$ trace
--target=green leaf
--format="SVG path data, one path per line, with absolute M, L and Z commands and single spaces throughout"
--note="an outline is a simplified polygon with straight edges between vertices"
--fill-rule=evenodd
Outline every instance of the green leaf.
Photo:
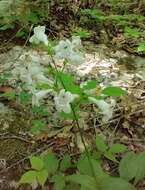
M 96 146 L 99 151 L 104 152 L 108 149 L 108 147 L 105 143 L 102 137 L 100 136 L 96 136 Z
M 69 183 L 71 184 L 67 184 L 64 188 L 63 190 L 75 190 L 73 189 L 77 190 L 80 190 L 80 188 L 79 184 L 73 183 Z
M 133 180 L 131 179 L 135 178 L 135 182 L 133 183 L 137 184 L 139 180 L 142 180 L 145 176 L 145 153 L 142 153 L 138 155 L 134 154 L 136 153 L 131 152 L 127 154 L 121 161 L 119 165 L 119 172 L 121 177 L 129 181 L 129 180 Z
M 137 51 L 140 52 L 144 52 L 145 50 L 145 42 L 143 42 L 139 44 L 137 48 Z
M 32 123 L 34 126 L 38 126 L 42 128 L 43 128 L 47 125 L 41 120 L 33 120 Z
M 5 31 L 3 30 L 12 29 L 14 28 L 14 22 L 13 24 L 11 23 L 7 24 L 2 25 L 4 26 L 0 26 L 0 30 Z
M 63 86 L 64 84 L 66 90 L 71 92 L 72 93 L 77 94 L 81 94 L 81 87 L 80 89 L 79 85 L 76 85 L 74 79 L 74 77 L 72 75 L 61 72 L 60 72 L 56 74 L 57 80 L 62 86 L 62 82 L 63 82 Z
M 88 31 L 82 28 L 76 28 L 73 33 L 73 35 L 78 36 L 80 36 L 80 38 L 87 38 L 91 36 L 91 33 Z
M 32 96 L 27 92 L 23 91 L 21 93 L 20 91 L 19 97 L 20 101 L 22 104 L 26 104 L 30 102 L 28 101 L 30 101 Z
M 48 55 L 54 55 L 55 51 L 54 52 L 54 48 L 53 45 L 54 47 L 54 42 L 50 40 L 49 39 L 48 48 Z M 52 67 L 51 70 L 53 70 Z
M 42 90 L 46 90 L 51 89 L 50 85 L 45 83 L 37 83 L 37 89 Z
M 139 30 L 141 30 L 139 28 L 135 28 L 125 27 L 125 33 L 124 33 L 126 37 L 131 37 L 136 38 L 140 37 L 141 33 Z
M 102 92 L 104 94 L 108 96 L 110 96 L 117 97 L 126 95 L 128 93 L 126 91 L 118 87 L 109 87 L 105 88 Z
M 116 155 L 114 155 L 109 151 L 108 151 L 104 153 L 104 156 L 108 159 L 114 162 L 117 162 L 118 164 L 118 161 L 115 156 Z
M 32 109 L 33 113 L 43 116 L 48 116 L 48 112 L 45 107 L 41 106 L 34 106 Z
M 7 93 L 3 93 L 2 96 L 5 97 L 10 100 L 14 100 L 16 96 L 16 93 L 14 92 L 5 92 Z
M 129 181 L 135 177 L 138 165 L 139 164 L 135 162 L 137 162 L 137 155 L 135 153 L 131 152 L 130 152 L 126 154 L 120 162 L 119 167 L 119 171 L 121 178 L 125 179 Z
M 69 84 L 65 85 L 65 86 L 67 90 L 68 91 L 74 94 L 81 94 L 81 92 L 82 92 L 80 87 L 78 85 L 72 84 Z
M 55 173 L 57 171 L 59 162 L 53 153 L 49 153 L 45 155 L 44 154 L 43 159 L 45 164 L 45 168 L 48 170 L 48 174 L 50 175 Z
M 67 120 L 67 119 L 74 120 L 75 119 L 73 113 L 70 113 L 68 114 L 64 112 L 60 112 L 59 115 L 60 117 Z
M 90 163 L 87 157 L 85 156 L 86 157 L 82 158 L 78 161 L 77 167 L 81 175 L 82 174 L 88 175 L 93 177 L 95 172 L 97 178 L 101 179 L 102 177 L 103 179 L 105 175 L 106 177 L 106 175 L 102 169 L 99 161 L 91 158 L 90 161 Z M 90 164 L 91 161 L 91 166 Z M 92 169 L 94 170 L 93 172 Z M 91 167 L 93 166 L 93 168 Z
M 26 37 L 27 35 L 28 34 L 24 31 L 19 31 L 16 33 L 16 37 Z
M 37 180 L 36 181 L 37 172 L 35 171 L 31 171 L 33 170 L 29 171 L 23 174 L 19 182 L 20 183 L 25 183 L 32 184 L 36 182 Z
M 32 168 L 39 171 L 40 170 L 44 167 L 44 163 L 42 159 L 35 156 L 31 156 L 33 157 L 30 157 L 30 161 L 31 165 Z
M 71 157 L 69 155 L 65 155 L 60 164 L 60 170 L 63 171 L 64 171 L 71 167 L 72 163 L 71 162 Z
M 91 190 L 83 186 L 81 186 L 80 190 Z
M 38 134 L 46 129 L 47 129 L 46 125 L 43 121 L 39 120 L 33 120 L 32 122 L 33 126 L 31 128 L 31 133 L 36 134 Z
M 120 178 L 107 177 L 106 179 L 105 177 L 103 181 L 102 179 L 102 183 L 101 186 L 99 190 L 117 190 L 115 189 L 120 190 L 136 190 L 135 187 L 134 188 L 131 184 Z
M 2 84 L 6 82 L 12 77 L 12 74 L 8 72 L 9 73 L 5 73 L 4 71 L 4 73 L 0 75 L 0 84 L 4 85 Z
M 90 90 L 96 88 L 96 87 L 98 83 L 98 81 L 96 80 L 91 80 L 87 82 L 83 87 L 84 90 Z
M 94 178 L 87 175 L 75 174 L 73 175 L 67 176 L 67 180 L 71 182 L 72 182 L 82 185 L 80 186 L 84 186 L 84 187 L 89 189 L 90 190 L 101 190 L 96 187 L 96 183 Z
M 137 162 L 136 163 L 138 167 L 137 166 L 137 171 L 135 177 L 135 184 L 136 184 L 145 177 L 145 152 L 142 153 L 137 156 Z
M 125 179 L 130 180 L 134 178 L 135 178 L 135 184 L 140 180 L 144 178 L 145 176 L 145 153 L 140 153 L 142 154 L 137 155 L 131 152 L 132 153 L 128 153 L 121 161 L 119 167 L 120 176 Z
M 54 176 L 53 176 L 51 181 L 54 182 L 54 190 L 63 190 L 65 186 L 65 177 L 62 175 L 56 175 Z
M 125 145 L 121 144 L 114 144 L 110 147 L 109 152 L 114 153 L 122 153 L 126 151 L 127 149 Z
M 26 20 L 27 20 L 33 24 L 38 24 L 39 20 L 39 16 L 38 18 L 37 13 L 33 12 L 30 12 L 27 16 Z
M 64 85 L 71 84 L 75 83 L 74 82 L 74 77 L 72 75 L 61 72 L 57 73 L 56 74 L 57 80 L 61 83 L 62 81 Z
M 38 171 L 37 174 L 37 180 L 39 184 L 43 187 L 48 177 L 48 173 L 47 170 L 43 169 L 45 170 Z

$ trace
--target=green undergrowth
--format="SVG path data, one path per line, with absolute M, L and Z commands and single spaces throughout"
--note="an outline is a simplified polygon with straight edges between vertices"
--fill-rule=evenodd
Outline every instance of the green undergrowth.
M 98 0 L 98 7 L 79 7 L 75 13 L 74 5 L 67 10 L 68 4 L 55 2 L 51 4 L 47 1 L 30 2 L 17 0 L 14 4 L 9 3 L 9 7 L 3 2 L 2 9 L 6 11 L 1 15 L 2 21 L 0 30 L 4 32 L 10 29 L 18 29 L 16 36 L 20 38 L 28 39 L 33 48 L 38 47 L 42 47 L 48 54 L 50 60 L 45 67 L 39 63 L 39 61 L 27 53 L 26 60 L 21 57 L 23 63 L 18 65 L 10 71 L 11 76 L 3 75 L 0 82 L 2 86 L 8 80 L 14 80 L 15 84 L 15 88 L 0 94 L 1 100 L 6 100 L 7 104 L 11 103 L 15 103 L 15 109 L 19 105 L 24 109 L 27 107 L 30 111 L 28 115 L 29 126 L 25 121 L 21 122 L 14 120 L 18 125 L 25 124 L 30 128 L 27 130 L 34 138 L 44 133 L 49 138 L 49 129 L 58 129 L 59 134 L 64 132 L 63 123 L 68 123 L 67 133 L 73 133 L 74 137 L 76 130 L 81 144 L 81 148 L 73 145 L 78 151 L 73 155 L 66 154 L 62 155 L 51 152 L 45 152 L 40 155 L 29 155 L 30 167 L 22 176 L 18 184 L 29 184 L 35 190 L 38 186 L 43 189 L 47 186 L 53 187 L 54 190 L 70 190 L 75 188 L 77 190 L 135 190 L 139 182 L 143 180 L 145 176 L 145 152 L 137 154 L 128 150 L 126 146 L 116 143 L 110 144 L 100 135 L 92 133 L 93 145 L 88 145 L 84 136 L 85 130 L 80 121 L 85 119 L 82 113 L 85 109 L 90 113 L 94 108 L 95 116 L 103 126 L 110 121 L 113 117 L 114 110 L 117 106 L 118 101 L 123 97 L 128 96 L 128 91 L 119 87 L 110 85 L 106 86 L 101 85 L 101 78 L 83 81 L 78 82 L 75 77 L 67 72 L 66 67 L 67 64 L 78 65 L 84 63 L 84 54 L 80 37 L 83 39 L 90 39 L 95 36 L 96 43 L 98 42 L 109 43 L 122 47 L 126 44 L 133 52 L 144 53 L 145 49 L 144 38 L 144 21 L 145 19 L 140 6 L 136 7 L 140 9 L 135 13 L 129 11 L 128 7 L 137 6 L 128 1 L 127 9 L 123 10 L 126 2 L 122 1 L 121 7 L 119 1 L 105 1 L 101 4 Z M 75 35 L 70 39 L 60 40 L 57 45 L 47 38 L 50 31 L 53 35 L 58 23 L 64 26 L 69 21 L 74 20 L 77 24 L 70 26 L 69 34 Z M 56 60 L 62 61 L 62 66 L 60 69 Z M 14 122 L 14 125 L 19 133 L 19 128 Z M 10 132 L 13 133 L 15 129 L 10 127 Z M 17 142 L 16 145 L 12 152 L 16 152 Z M 112 165 L 116 169 L 112 172 Z M 52 137 L 57 136 L 53 132 Z M 6 146 L 3 141 L 2 145 Z M 106 162 L 109 166 L 107 169 Z
M 101 136 L 96 136 L 96 147 L 92 150 L 85 154 L 81 154 L 77 159 L 65 154 L 63 158 L 58 158 L 51 152 L 46 153 L 39 156 L 30 156 L 31 169 L 22 175 L 19 184 L 29 184 L 35 188 L 39 186 L 43 188 L 46 182 L 56 190 L 74 190 L 74 186 L 76 190 L 112 190 L 116 189 L 123 190 L 135 190 L 135 187 L 128 182 L 131 181 L 136 185 L 139 181 L 143 179 L 145 175 L 145 166 L 144 162 L 145 158 L 145 153 L 136 154 L 132 152 L 128 152 L 127 148 L 123 145 L 119 144 L 112 144 L 109 148 Z M 103 169 L 103 158 L 105 157 L 113 163 L 118 170 L 117 175 L 111 175 Z M 120 154 L 125 152 L 123 159 L 118 159 Z
M 49 0 L 41 1 L 33 1 L 29 2 L 25 0 L 18 0 L 13 2 L 9 0 L 9 4 L 1 0 L 1 8 L 2 10 L 0 15 L 1 19 L 0 28 L 1 31 L 9 30 L 16 30 L 15 33 L 16 37 L 21 39 L 26 39 L 31 30 L 31 27 L 36 25 L 43 24 L 47 26 L 47 32 L 52 38 L 61 36 L 69 36 L 73 33 L 79 35 L 84 39 L 91 39 L 96 43 L 103 43 L 114 46 L 114 45 L 119 48 L 124 48 L 131 53 L 144 54 L 145 50 L 145 46 L 144 31 L 145 27 L 144 23 L 145 19 L 144 11 L 145 9 L 145 5 L 144 1 L 139 1 L 133 2 L 129 0 L 128 1 L 108 0 L 102 1 L 96 0 L 96 2 L 92 1 L 84 1 L 80 1 L 77 3 L 73 2 L 69 4 L 67 1 L 47 1 Z

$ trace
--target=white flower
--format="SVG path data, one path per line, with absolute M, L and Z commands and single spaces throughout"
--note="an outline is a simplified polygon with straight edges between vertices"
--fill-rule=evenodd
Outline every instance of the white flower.
M 27 68 L 27 72 L 31 75 L 33 81 L 34 80 L 39 82 L 43 81 L 41 82 L 48 82 L 48 79 L 44 76 L 42 67 L 38 64 L 34 63 L 35 64 L 32 63 L 30 64 L 29 64 Z
M 71 52 L 68 59 L 72 64 L 79 64 L 83 63 L 84 59 L 83 54 L 81 53 Z
M 113 108 L 115 105 L 114 101 L 111 102 L 111 104 L 109 104 L 103 100 L 98 100 L 92 97 L 89 97 L 89 100 L 93 103 L 94 103 L 98 106 L 101 111 L 101 112 L 103 115 L 102 121 L 105 123 L 109 121 L 109 119 L 111 119 L 113 115 Z
M 72 63 L 73 64 L 81 64 L 84 60 L 84 58 L 83 53 L 80 52 L 81 42 L 80 38 L 76 36 L 74 36 L 73 38 L 72 36 L 72 41 L 71 41 L 67 39 L 68 40 L 63 40 L 59 42 L 57 46 L 56 45 L 54 49 L 55 53 L 55 58 L 60 59 L 65 59 Z
M 78 95 L 74 94 L 71 93 L 67 91 L 67 92 L 63 89 L 62 89 L 59 94 L 59 95 L 54 98 L 55 103 L 56 107 L 56 109 L 60 112 L 62 111 L 66 113 L 71 113 L 71 107 L 70 103 L 74 101 L 74 99 L 78 97 Z
M 38 72 L 39 73 L 40 72 L 37 67 L 33 67 L 33 64 L 31 67 L 30 65 L 26 68 L 22 68 L 20 71 L 20 78 L 22 82 L 26 83 L 26 85 L 33 85 L 35 80 L 36 80 Z
M 55 51 L 55 57 L 58 59 L 68 59 L 68 58 L 70 54 L 71 51 L 72 53 L 72 46 L 71 42 L 67 39 L 68 40 L 61 40 L 57 46 L 56 45 L 54 49 Z
M 15 79 L 19 78 L 25 85 L 26 88 L 31 92 L 33 92 L 35 88 L 36 88 L 38 84 L 45 83 L 49 85 L 49 86 L 53 86 L 53 81 L 47 78 L 43 73 L 43 67 L 37 63 L 29 63 L 29 61 L 26 65 L 15 68 L 12 72 L 14 77 L 15 77 Z
M 49 79 L 44 76 L 43 73 L 41 73 L 37 75 L 36 78 L 36 82 L 47 83 L 49 83 L 50 86 L 52 84 L 53 86 L 53 82 Z
M 35 35 L 31 36 L 32 37 L 28 40 L 32 43 L 39 44 L 41 42 L 45 44 L 47 46 L 48 46 L 48 42 L 47 35 L 45 33 L 45 26 L 38 26 L 34 28 L 34 34 Z
M 72 44 L 73 48 L 74 48 L 78 47 L 76 48 L 81 47 L 82 43 L 81 44 L 81 40 L 79 36 L 72 36 Z
M 27 69 L 32 75 L 36 75 L 40 73 L 41 71 L 42 73 L 42 68 L 39 64 L 35 63 L 29 63 L 25 66 L 27 66 Z
M 45 98 L 48 93 L 52 91 L 52 89 L 50 89 L 46 90 L 37 91 L 35 92 L 34 90 L 32 97 L 32 105 L 35 106 L 33 105 L 38 106 L 40 105 L 40 101 L 44 98 Z
M 32 85 L 33 83 L 32 77 L 30 72 L 27 72 L 29 71 L 25 68 L 20 68 L 19 70 L 19 74 L 18 72 L 20 80 L 28 85 Z

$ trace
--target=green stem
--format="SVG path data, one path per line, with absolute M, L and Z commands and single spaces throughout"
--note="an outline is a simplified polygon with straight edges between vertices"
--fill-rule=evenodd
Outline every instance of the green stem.
M 80 134 L 81 140 L 85 149 L 86 155 L 88 159 L 88 161 L 90 165 L 92 172 L 93 175 L 96 182 L 96 185 L 100 184 L 99 183 L 96 177 L 95 171 L 94 170 L 93 165 L 91 161 L 90 155 L 85 142 L 83 135 L 82 130 L 80 126 L 77 118 L 76 113 L 72 104 L 70 104 L 71 106 L 71 108 L 74 118 L 75 121 L 79 132 Z M 51 55 L 52 62 L 57 73 L 59 73 L 58 69 L 52 56 Z M 67 90 L 61 78 L 62 77 L 58 75 L 59 77 L 59 79 L 64 89 Z

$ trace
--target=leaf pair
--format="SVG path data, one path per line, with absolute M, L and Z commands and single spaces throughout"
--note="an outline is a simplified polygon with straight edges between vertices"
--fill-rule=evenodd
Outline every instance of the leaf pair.
M 43 187 L 46 181 L 50 175 L 55 173 L 58 168 L 58 161 L 53 154 L 49 153 L 48 154 L 43 156 L 44 157 L 38 157 L 34 156 L 30 157 L 30 161 L 32 170 L 29 171 L 23 174 L 20 180 L 19 184 L 25 183 L 29 184 L 33 186 L 35 184 L 36 186 L 41 185 Z
M 30 158 L 30 161 L 32 169 L 33 169 L 35 170 L 31 170 L 23 174 L 23 176 L 21 178 L 19 183 L 27 183 L 33 186 L 33 185 L 38 186 L 39 183 L 42 187 L 43 187 L 48 177 L 48 173 L 46 169 L 44 168 L 44 164 L 43 160 L 37 157 L 34 156 Z
M 98 152 L 99 150 L 101 154 L 102 154 L 108 159 L 115 162 L 118 162 L 116 158 L 116 155 L 114 154 L 121 153 L 122 153 L 126 151 L 126 147 L 124 145 L 120 144 L 114 144 L 110 147 L 108 147 L 101 136 L 97 136 L 96 139 L 96 145 Z

